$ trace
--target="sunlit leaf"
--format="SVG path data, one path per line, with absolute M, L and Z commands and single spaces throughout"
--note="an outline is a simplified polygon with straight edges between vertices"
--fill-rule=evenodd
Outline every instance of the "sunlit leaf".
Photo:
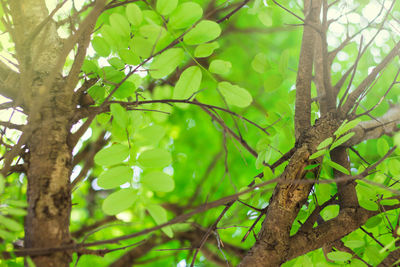
M 155 149 L 147 150 L 140 154 L 138 161 L 143 167 L 148 168 L 160 168 L 165 167 L 171 164 L 172 160 L 171 154 L 167 151 L 163 149 L 157 148 Z
M 339 136 L 354 128 L 356 126 L 361 122 L 361 119 L 356 119 L 349 122 L 348 122 L 345 120 L 341 125 L 335 132 L 334 135 Z
M 167 214 L 164 208 L 158 205 L 151 204 L 153 205 L 147 205 L 146 208 L 158 226 L 159 225 L 167 222 Z M 171 227 L 169 226 L 165 226 L 167 227 L 163 227 L 162 230 L 167 236 L 171 238 L 173 237 L 173 233 Z
M 138 26 L 142 23 L 143 17 L 143 15 L 141 9 L 136 4 L 132 3 L 130 4 L 128 4 L 126 8 L 126 12 L 127 18 L 132 25 L 134 26 Z
M 109 18 L 111 26 L 112 26 L 115 31 L 119 34 L 123 36 L 129 36 L 130 32 L 131 32 L 128 20 L 122 15 L 117 13 L 113 13 Z
M 227 74 L 230 70 L 232 66 L 232 64 L 228 61 L 216 59 L 211 62 L 209 67 L 209 71 L 213 73 L 220 74 L 220 75 Z
M 170 17 L 168 25 L 174 29 L 181 29 L 190 26 L 201 18 L 203 13 L 202 7 L 198 4 L 194 2 L 186 2 L 179 5 L 178 6 L 170 15 Z
M 122 128 L 126 128 L 129 122 L 129 117 L 126 110 L 119 104 L 114 103 L 110 105 L 110 109 L 111 113 L 112 114 L 114 119 Z
M 318 145 L 317 150 L 320 150 L 328 146 L 329 145 L 333 142 L 333 138 L 331 137 L 328 138 L 324 140 Z
M 262 73 L 263 73 L 271 68 L 271 67 L 266 55 L 263 53 L 258 53 L 253 59 L 251 63 L 252 68 L 257 72 Z
M 102 209 L 106 214 L 111 215 L 115 215 L 127 209 L 133 205 L 137 198 L 137 191 L 133 189 L 129 188 L 125 189 L 122 189 L 115 192 L 111 194 L 104 200 L 102 205 Z
M 227 82 L 219 82 L 218 87 L 224 97 L 228 103 L 229 104 L 234 105 L 240 107 L 246 107 L 251 104 L 252 100 L 252 96 L 251 95 L 247 90 L 236 85 L 232 85 L 231 83 Z
M 337 147 L 343 144 L 353 137 L 355 134 L 355 132 L 351 132 L 341 137 L 333 143 L 330 149 L 332 150 Z
M 101 56 L 106 57 L 110 54 L 111 50 L 109 44 L 101 37 L 94 37 L 91 42 L 94 49 L 97 53 L 97 54 Z
M 348 170 L 344 167 L 328 159 L 325 159 L 324 163 L 328 164 L 328 165 L 337 170 L 347 175 L 351 175 L 350 174 L 349 170 Z
M 129 153 L 129 149 L 127 146 L 120 144 L 115 144 L 111 146 L 101 150 L 96 154 L 94 158 L 94 162 L 99 165 L 105 166 L 109 166 L 121 163 L 123 161 L 128 157 Z
M 175 185 L 174 180 L 171 178 L 172 177 L 163 172 L 157 171 L 155 172 L 151 172 L 146 174 L 141 178 L 141 182 L 148 188 L 153 191 L 166 192 L 170 192 L 174 189 Z
M 157 0 L 156 9 L 160 14 L 166 16 L 164 15 L 168 15 L 177 7 L 178 1 L 178 0 Z
M 184 42 L 189 45 L 195 45 L 204 43 L 216 39 L 221 33 L 221 29 L 218 23 L 208 20 L 204 20 L 199 23 L 190 31 L 183 37 Z
M 215 42 L 207 43 L 203 43 L 196 47 L 194 54 L 195 57 L 199 57 L 199 58 L 203 57 L 207 57 L 211 55 L 214 51 L 215 49 L 219 48 L 219 46 L 218 42 L 214 41 Z
M 102 174 L 98 177 L 97 184 L 101 187 L 105 189 L 110 189 L 115 188 L 123 184 L 132 180 L 133 176 L 133 171 L 129 166 L 123 165 L 121 166 L 117 166 L 109 169 L 101 173 Z
M 21 231 L 23 230 L 23 226 L 18 222 L 10 218 L 0 215 L 0 225 L 2 225 L 8 229 L 12 231 Z
M 177 82 L 173 92 L 173 98 L 176 99 L 187 99 L 192 96 L 195 92 L 199 90 L 200 85 L 202 78 L 202 74 L 201 69 L 197 66 L 191 66 L 182 72 L 181 76 L 179 78 L 178 82 Z
M 336 262 L 345 262 L 351 259 L 352 258 L 352 254 L 345 252 L 339 251 L 335 251 L 333 252 L 329 252 L 327 255 L 327 257 L 331 260 L 335 261 Z
M 182 62 L 184 55 L 183 49 L 179 48 L 171 48 L 156 57 L 155 57 L 154 61 L 151 65 L 150 75 L 155 79 L 159 79 L 163 77 L 168 75 L 174 71 L 178 65 Z

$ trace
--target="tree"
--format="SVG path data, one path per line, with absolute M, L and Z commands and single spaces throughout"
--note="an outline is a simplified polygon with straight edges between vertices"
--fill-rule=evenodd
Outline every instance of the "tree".
M 142 264 L 146 266 L 189 265 L 289 266 L 334 265 L 347 263 L 353 266 L 392 266 L 399 263 L 400 253 L 399 201 L 400 145 L 399 66 L 399 1 L 336 1 L 318 0 L 292 1 L 156 0 L 97 0 L 89 1 L 1 0 L 1 28 L 0 94 L 8 99 L 2 102 L 1 143 L 0 213 L 1 263 L 12 266 L 58 266 L 128 266 Z

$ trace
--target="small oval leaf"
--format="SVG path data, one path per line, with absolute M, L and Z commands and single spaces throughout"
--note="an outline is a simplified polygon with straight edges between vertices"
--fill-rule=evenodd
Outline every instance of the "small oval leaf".
M 252 101 L 252 97 L 250 93 L 247 90 L 236 85 L 232 85 L 231 83 L 227 82 L 220 82 L 219 84 L 218 82 L 218 87 L 224 97 L 228 103 L 229 104 L 234 105 L 240 107 L 246 107 L 250 105 Z
M 200 68 L 197 66 L 192 66 L 183 71 L 174 89 L 173 96 L 174 99 L 187 99 L 193 95 L 199 89 L 202 77 L 202 73 Z
M 117 166 L 109 169 L 101 173 L 99 177 L 98 176 L 97 184 L 101 187 L 105 189 L 111 189 L 119 186 L 127 182 L 131 181 L 131 180 L 133 176 L 133 170 L 128 166 L 124 165 L 122 166 Z
M 232 66 L 231 62 L 217 59 L 215 60 L 214 60 L 210 63 L 209 70 L 210 72 L 222 75 L 227 74 L 230 70 Z
M 151 204 L 152 205 L 147 205 L 146 208 L 150 214 L 152 218 L 153 218 L 157 225 L 163 224 L 163 223 L 167 222 L 167 213 L 164 208 L 159 205 Z M 165 226 L 167 227 L 163 227 L 162 230 L 168 237 L 173 237 L 173 235 L 172 228 L 169 226 Z
M 155 171 L 157 172 L 152 172 L 145 175 L 141 178 L 141 182 L 148 188 L 153 191 L 166 192 L 170 192 L 174 189 L 175 185 L 173 178 L 165 173 L 160 171 Z
M 162 168 L 167 166 L 171 164 L 172 160 L 171 154 L 167 151 L 163 149 L 157 148 L 155 149 L 147 150 L 140 154 L 138 161 L 143 167 L 148 168 Z
M 178 2 L 178 0 L 157 0 L 156 9 L 161 15 L 168 15 L 173 11 L 174 11 L 177 6 Z
M 208 20 L 204 20 L 199 23 L 183 37 L 184 42 L 189 45 L 195 45 L 204 43 L 216 39 L 221 33 L 221 29 L 218 23 Z
M 105 166 L 109 166 L 121 163 L 122 162 L 128 157 L 129 153 L 129 149 L 127 146 L 120 144 L 115 144 L 109 147 L 108 147 L 101 150 L 96 154 L 94 158 L 94 162 L 99 165 Z
M 143 15 L 141 9 L 136 4 L 132 3 L 126 7 L 126 14 L 127 18 L 132 25 L 134 26 L 138 26 L 142 23 L 143 17 Z
M 203 11 L 200 5 L 196 3 L 192 2 L 188 2 L 181 4 L 171 13 L 168 25 L 169 26 L 174 29 L 181 29 L 190 26 L 201 18 L 203 14 Z
M 171 48 L 156 57 L 151 65 L 150 75 L 155 79 L 159 79 L 168 75 L 173 72 L 176 68 L 182 61 L 184 57 L 184 52 L 182 48 Z
M 104 201 L 102 205 L 102 208 L 105 213 L 109 215 L 115 215 L 127 209 L 135 202 L 137 198 L 137 191 L 131 188 L 126 188 L 128 189 L 122 189 L 115 192 L 109 195 Z

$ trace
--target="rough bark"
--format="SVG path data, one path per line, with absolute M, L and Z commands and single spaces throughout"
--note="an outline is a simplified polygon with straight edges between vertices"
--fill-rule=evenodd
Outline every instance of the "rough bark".
M 358 200 L 355 187 L 357 182 L 353 181 L 341 182 L 337 182 L 339 204 L 341 209 L 345 208 L 354 207 L 352 208 L 358 207 Z M 331 160 L 344 167 L 350 172 L 350 162 L 347 151 L 345 147 L 336 147 L 331 153 Z M 333 170 L 335 178 L 343 177 L 345 174 L 335 169 Z
M 44 105 L 41 110 L 40 119 L 29 121 L 28 125 L 34 127 L 31 135 L 35 137 L 28 140 L 28 146 L 30 151 L 28 173 L 28 214 L 26 218 L 25 229 L 25 248 L 58 247 L 67 244 L 71 242 L 69 231 L 69 220 L 71 208 L 71 195 L 69 178 L 71 173 L 71 160 L 72 156 L 71 149 L 67 146 L 66 142 L 70 127 L 71 111 L 71 94 L 63 93 L 63 82 L 55 85 L 51 93 L 53 101 Z M 60 252 L 53 254 L 44 256 L 32 257 L 37 266 L 68 266 L 72 256 L 67 252 Z
M 256 243 L 243 260 L 240 266 L 277 266 L 288 260 L 290 256 L 290 230 L 299 210 L 305 203 L 312 187 L 312 183 L 290 183 L 290 181 L 298 181 L 304 178 L 307 172 L 304 168 L 308 165 L 318 163 L 318 159 L 314 160 L 309 160 L 309 156 L 316 151 L 316 148 L 320 142 L 332 135 L 338 125 L 335 117 L 332 113 L 328 113 L 325 117 L 321 118 L 317 123 L 304 134 L 300 140 L 296 151 L 293 155 L 280 178 L 285 181 L 278 183 L 270 200 L 270 201 L 264 222 Z
M 305 6 L 304 8 L 307 13 L 305 21 L 300 54 L 299 65 L 296 82 L 296 91 L 295 114 L 295 131 L 296 139 L 298 139 L 304 130 L 306 130 L 311 124 L 311 87 L 314 52 L 316 36 L 316 27 L 319 27 L 319 16 L 321 8 L 321 0 L 315 1 L 305 1 Z
M 67 137 L 71 126 L 71 122 L 74 106 L 72 100 L 73 90 L 68 90 L 61 74 L 55 74 L 49 82 L 49 73 L 53 72 L 62 44 L 61 40 L 58 36 L 55 24 L 49 17 L 49 13 L 44 1 L 31 0 L 25 1 L 9 1 L 11 15 L 13 19 L 13 27 L 11 34 L 16 50 L 16 57 L 18 61 L 19 79 L 15 89 L 20 95 L 15 99 L 17 105 L 21 104 L 32 108 L 28 108 L 28 123 L 25 129 L 23 142 L 29 150 L 26 160 L 28 164 L 27 176 L 28 180 L 27 198 L 28 202 L 28 212 L 25 223 L 25 248 L 58 247 L 71 242 L 69 231 L 69 219 L 71 207 L 71 194 L 69 186 L 69 179 L 71 172 L 71 148 L 67 146 Z M 69 266 L 72 257 L 69 252 L 58 252 L 50 255 L 31 257 L 37 266 Z M 7 78 L 15 76 L 13 73 L 9 73 Z

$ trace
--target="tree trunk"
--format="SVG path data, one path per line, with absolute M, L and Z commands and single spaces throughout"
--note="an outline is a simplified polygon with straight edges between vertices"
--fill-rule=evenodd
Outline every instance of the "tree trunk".
M 58 247 L 71 242 L 69 230 L 69 220 L 71 208 L 70 176 L 71 172 L 71 161 L 72 155 L 71 150 L 67 145 L 67 138 L 70 127 L 70 119 L 69 114 L 72 114 L 67 95 L 63 94 L 62 82 L 54 87 L 50 101 L 44 103 L 37 118 L 28 123 L 34 128 L 27 144 L 30 152 L 29 158 L 28 179 L 28 214 L 26 218 L 25 229 L 25 248 L 32 248 Z M 50 255 L 35 257 L 33 260 L 37 266 L 68 266 L 72 256 L 67 252 L 59 252 Z

